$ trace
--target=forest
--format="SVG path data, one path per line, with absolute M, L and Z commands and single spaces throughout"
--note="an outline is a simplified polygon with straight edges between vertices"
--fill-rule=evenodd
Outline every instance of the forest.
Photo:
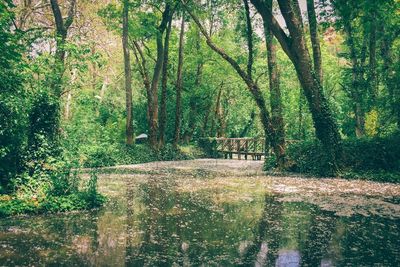
M 394 0 L 374 1 L 272 1 L 110 1 L 14 1 L 6 0 L 1 3 L 1 53 L 0 190 L 4 192 L 48 190 L 42 187 L 61 187 L 57 191 L 74 191 L 73 171 L 81 167 L 98 167 L 161 160 L 197 157 L 204 146 L 212 146 L 212 137 L 265 137 L 266 146 L 273 152 L 266 159 L 266 168 L 306 173 L 323 176 L 376 177 L 381 180 L 398 181 L 400 140 L 398 135 L 400 124 L 399 53 L 399 2 Z M 136 139 L 141 134 L 148 138 Z
M 396 184 L 400 182 L 400 2 L 396 0 L 196 0 L 0 0 L 0 217 L 82 210 L 101 209 L 112 197 L 99 188 L 103 176 L 146 171 L 135 169 L 136 164 L 167 161 L 176 162 L 215 158 L 223 161 L 223 155 L 217 151 L 216 140 L 238 138 L 259 138 L 263 140 L 262 175 L 282 176 L 299 175 L 310 178 L 312 183 L 328 177 L 348 179 L 356 184 L 363 179 L 379 183 L 393 183 L 393 200 L 400 195 Z M 231 169 L 249 164 L 237 159 Z M 124 171 L 112 166 L 133 166 Z M 192 175 L 200 175 L 201 170 L 195 169 Z M 267 204 L 276 201 L 266 197 Z

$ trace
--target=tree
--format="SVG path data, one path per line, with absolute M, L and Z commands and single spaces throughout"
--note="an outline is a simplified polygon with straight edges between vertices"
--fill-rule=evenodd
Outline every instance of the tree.
M 279 7 L 288 29 L 289 34 L 288 36 L 271 13 L 272 6 L 268 4 L 265 0 L 250 0 L 262 17 L 263 21 L 269 22 L 271 30 L 281 45 L 282 48 L 292 62 L 296 70 L 298 78 L 301 84 L 309 106 L 312 115 L 317 137 L 324 146 L 331 161 L 332 165 L 332 171 L 335 172 L 338 168 L 337 163 L 337 159 L 341 154 L 341 138 L 338 128 L 327 99 L 324 94 L 322 84 L 319 82 L 318 77 L 313 68 L 311 59 L 308 51 L 298 0 L 292 0 L 288 1 L 284 0 L 278 0 Z
M 133 116 L 132 103 L 132 78 L 130 58 L 130 53 L 128 44 L 129 18 L 129 0 L 123 0 L 122 25 L 123 23 L 122 36 L 122 40 L 124 60 L 125 87 L 126 97 L 126 145 L 132 145 L 134 142 Z
M 167 2 L 165 8 L 162 14 L 162 19 L 160 24 L 156 32 L 157 55 L 152 78 L 151 85 L 147 93 L 148 103 L 148 113 L 149 135 L 149 142 L 150 146 L 154 149 L 158 149 L 158 90 L 158 86 L 163 64 L 164 56 L 163 38 L 163 34 L 173 13 L 171 9 L 171 5 Z
M 164 46 L 164 58 L 162 74 L 161 95 L 160 107 L 159 126 L 159 138 L 160 148 L 164 147 L 165 143 L 165 135 L 167 120 L 167 86 L 168 78 L 169 56 L 169 42 L 171 33 L 172 23 L 172 15 L 169 21 L 165 37 Z
M 184 49 L 184 39 L 185 25 L 185 21 L 184 14 L 182 14 L 180 34 L 179 43 L 179 51 L 177 75 L 176 86 L 176 103 L 175 120 L 175 124 L 174 139 L 173 144 L 176 149 L 180 139 L 181 126 L 182 114 L 182 95 L 181 97 L 183 86 L 183 71 Z
M 75 12 L 76 0 L 70 0 L 66 19 L 64 21 L 59 5 L 58 0 L 50 0 L 52 10 L 54 18 L 56 29 L 56 42 L 57 46 L 55 55 L 56 59 L 55 78 L 53 84 L 54 92 L 57 96 L 61 97 L 63 92 L 62 87 L 62 81 L 61 81 L 64 71 L 65 58 L 66 52 L 65 48 L 68 31 L 74 20 Z
M 190 109 L 187 128 L 182 138 L 184 143 L 189 143 L 193 137 L 197 124 L 198 115 L 199 111 L 199 98 L 196 93 L 200 88 L 203 72 L 204 62 L 204 58 L 200 55 L 201 47 L 200 43 L 201 39 L 201 34 L 196 27 L 195 36 L 195 52 L 198 57 L 196 64 L 196 69 L 194 85 L 194 89 L 191 93 L 189 97 L 189 107 Z
M 19 31 L 11 31 L 12 22 L 15 16 L 10 10 L 13 6 L 11 1 L 0 2 L 0 92 L 0 193 L 9 191 L 10 180 L 23 169 L 21 165 L 24 146 L 26 139 L 26 95 L 24 91 L 22 74 L 24 66 L 22 59 L 23 48 L 21 45 L 21 36 Z
M 279 71 L 277 63 L 277 57 L 276 55 L 277 47 L 275 43 L 275 39 L 273 35 L 270 26 L 272 21 L 264 21 L 264 30 L 266 42 L 267 52 L 267 58 L 269 79 L 270 99 L 272 122 L 273 127 L 275 127 L 276 135 L 276 141 L 277 145 L 280 150 L 279 154 L 284 156 L 278 158 L 283 162 L 277 163 L 281 166 L 284 166 L 285 162 L 285 158 L 284 158 L 286 146 L 285 141 L 285 133 L 283 117 L 283 108 L 281 96 L 280 84 L 279 75 Z M 269 5 L 272 6 L 272 0 L 269 0 Z M 272 9 L 269 11 L 272 12 Z M 270 17 L 272 18 L 272 14 Z
M 336 0 L 332 2 L 334 12 L 336 29 L 343 32 L 347 49 L 343 56 L 350 61 L 351 69 L 350 75 L 345 76 L 343 87 L 348 94 L 352 102 L 354 117 L 354 130 L 356 137 L 363 137 L 366 133 L 365 124 L 368 123 L 368 116 L 381 108 L 380 115 L 383 125 L 394 120 L 397 103 L 396 105 L 393 97 L 398 83 L 393 83 L 393 74 L 395 74 L 392 49 L 394 45 L 394 41 L 399 35 L 398 27 L 400 22 L 395 13 L 396 7 L 398 8 L 399 4 L 392 0 L 376 1 L 352 1 Z M 392 114 L 386 114 L 388 109 L 381 104 L 383 103 L 389 107 Z M 381 53 L 376 52 L 380 45 Z
M 207 45 L 215 52 L 220 55 L 223 59 L 229 63 L 242 79 L 245 83 L 260 111 L 261 122 L 262 122 L 267 140 L 270 143 L 277 158 L 277 162 L 283 162 L 279 159 L 284 155 L 280 155 L 281 151 L 276 141 L 277 139 L 275 130 L 271 123 L 270 113 L 266 107 L 266 103 L 263 95 L 259 87 L 249 75 L 243 70 L 239 64 L 222 49 L 215 44 L 212 40 L 210 36 L 203 26 L 199 19 L 192 11 L 186 3 L 187 2 L 182 1 L 183 5 L 198 27 L 200 31 L 206 39 Z
M 307 10 L 309 27 L 312 46 L 313 56 L 314 70 L 320 83 L 321 85 L 323 81 L 322 63 L 322 60 L 320 46 L 318 31 L 318 25 L 316 17 L 315 7 L 314 4 L 314 0 L 307 0 Z

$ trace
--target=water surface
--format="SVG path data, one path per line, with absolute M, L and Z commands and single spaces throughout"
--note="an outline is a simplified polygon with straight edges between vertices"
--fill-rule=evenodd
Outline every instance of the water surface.
M 101 174 L 100 190 L 110 198 L 105 207 L 97 211 L 3 219 L 0 223 L 0 266 L 187 266 L 396 266 L 400 266 L 400 237 L 399 186 L 361 182 L 352 182 L 337 180 L 318 180 L 293 177 L 280 178 L 263 176 L 255 163 L 248 163 L 237 171 L 229 161 L 211 168 L 212 161 L 195 161 L 196 165 L 183 163 L 171 163 L 162 167 L 150 165 L 131 174 Z

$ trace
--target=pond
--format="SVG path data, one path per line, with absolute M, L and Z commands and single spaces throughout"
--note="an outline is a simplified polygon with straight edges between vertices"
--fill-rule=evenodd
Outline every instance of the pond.
M 96 211 L 3 219 L 0 223 L 0 266 L 165 266 L 387 266 L 400 266 L 400 187 L 397 185 L 335 179 L 315 179 L 295 177 L 270 177 L 262 174 L 260 162 L 196 160 L 196 161 L 149 164 L 122 167 L 119 174 L 101 174 L 99 188 L 110 199 L 104 208 Z

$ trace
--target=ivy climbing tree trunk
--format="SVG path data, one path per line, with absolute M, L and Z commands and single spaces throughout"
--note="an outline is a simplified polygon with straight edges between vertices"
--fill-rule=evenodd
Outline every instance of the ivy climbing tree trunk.
M 307 99 L 309 108 L 311 112 L 317 137 L 324 146 L 331 163 L 330 167 L 333 175 L 338 169 L 338 159 L 341 155 L 341 139 L 338 128 L 327 99 L 324 94 L 322 86 L 317 77 L 313 69 L 311 59 L 309 54 L 303 29 L 302 19 L 297 10 L 299 10 L 299 4 L 297 0 L 278 0 L 279 7 L 288 29 L 289 35 L 282 29 L 269 10 L 273 8 L 264 0 L 251 0 L 251 1 L 264 20 L 268 21 L 273 33 L 281 45 L 284 51 L 292 62 L 295 68 L 299 80 L 302 86 L 305 95 Z
M 61 97 L 63 93 L 62 81 L 62 77 L 64 73 L 65 69 L 65 60 L 66 52 L 65 47 L 69 29 L 73 22 L 75 12 L 76 0 L 70 0 L 66 19 L 63 18 L 58 1 L 59 0 L 50 0 L 51 7 L 55 22 L 56 30 L 56 50 L 55 54 L 56 62 L 54 70 L 55 74 L 54 80 L 52 84 L 53 90 L 57 97 Z
M 211 131 L 210 129 L 211 136 L 217 136 L 217 131 L 215 131 L 217 122 L 219 123 L 219 116 L 221 108 L 220 109 L 221 104 L 221 100 L 222 92 L 224 87 L 224 83 L 222 81 L 219 87 L 215 103 L 214 117 L 213 115 L 211 126 Z
M 369 105 L 369 110 L 371 110 L 375 105 L 376 100 L 378 92 L 377 66 L 376 52 L 377 40 L 377 17 L 375 7 L 372 3 L 370 13 L 369 38 L 369 78 L 368 76 L 371 97 Z
M 364 79 L 366 52 L 367 47 L 366 43 L 367 39 L 364 38 L 360 53 L 357 53 L 354 34 L 353 29 L 351 22 L 351 14 L 347 7 L 345 11 L 341 8 L 336 9 L 339 14 L 343 19 L 344 31 L 346 35 L 346 42 L 350 52 L 350 58 L 352 66 L 352 80 L 350 88 L 348 90 L 350 96 L 353 102 L 353 110 L 355 117 L 355 134 L 357 137 L 361 137 L 365 135 L 365 107 L 364 98 L 365 92 L 364 87 L 366 83 Z
M 167 89 L 168 77 L 169 55 L 169 43 L 172 25 L 172 16 L 170 20 L 169 20 L 165 38 L 164 45 L 164 59 L 162 73 L 161 96 L 160 106 L 159 129 L 159 143 L 161 148 L 164 147 L 165 143 L 165 136 L 167 116 Z
M 192 140 L 197 124 L 197 117 L 199 112 L 198 103 L 197 104 L 198 99 L 195 95 L 191 95 L 189 102 L 190 111 L 188 121 L 188 126 L 184 134 L 183 138 L 182 138 L 184 143 L 187 144 Z M 204 63 L 202 58 L 199 58 L 197 63 L 196 76 L 195 80 L 194 87 L 195 90 L 199 90 L 199 88 L 201 84 L 201 80 L 203 69 Z M 196 35 L 196 46 L 197 56 L 198 54 L 199 56 L 201 47 L 200 43 L 201 37 L 201 33 L 200 33 L 197 28 Z
M 76 0 L 70 0 L 66 18 L 64 19 L 57 0 L 50 0 L 51 7 L 55 23 L 56 39 L 55 64 L 53 70 L 53 77 L 51 77 L 51 82 L 50 86 L 52 90 L 51 97 L 55 99 L 44 98 L 43 101 L 48 101 L 48 103 L 52 110 L 45 110 L 53 117 L 48 121 L 52 121 L 52 126 L 43 131 L 49 141 L 57 143 L 60 131 L 61 109 L 61 100 L 64 94 L 63 77 L 65 70 L 65 62 L 66 52 L 65 48 L 68 35 L 68 31 L 74 20 L 76 3 Z M 30 135 L 28 143 L 38 143 L 34 134 Z M 41 119 L 37 119 L 35 123 L 40 123 Z M 31 128 L 36 128 L 32 126 L 34 124 L 32 120 Z M 40 106 L 40 102 L 34 105 Z M 39 112 L 38 114 L 45 115 L 43 113 Z M 68 101 L 68 94 L 67 96 L 67 103 Z
M 130 61 L 130 55 L 128 43 L 129 18 L 129 0 L 124 0 L 123 2 L 122 27 L 123 25 L 122 37 L 122 41 L 124 61 L 125 86 L 126 102 L 126 145 L 133 145 L 134 143 L 133 115 L 132 102 L 132 75 Z

